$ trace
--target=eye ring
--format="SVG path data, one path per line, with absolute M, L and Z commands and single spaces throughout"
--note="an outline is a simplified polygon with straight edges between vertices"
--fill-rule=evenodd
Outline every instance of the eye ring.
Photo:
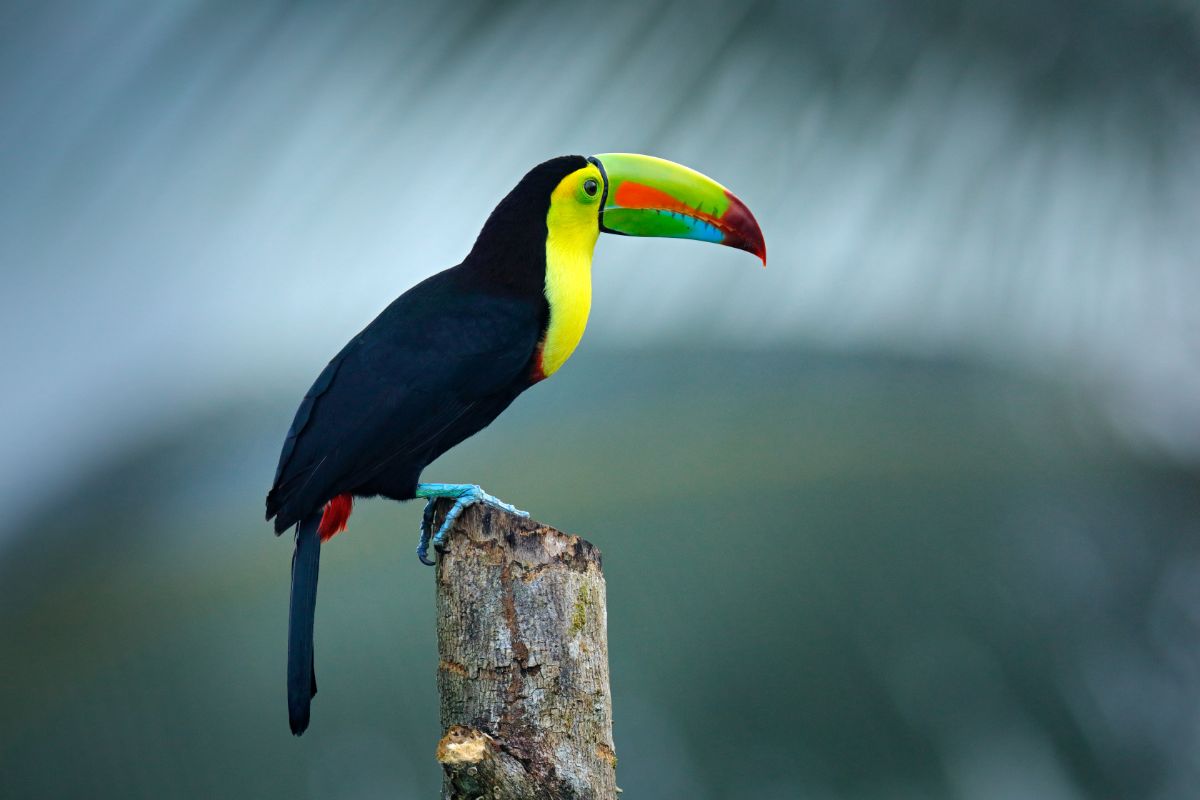
M 583 189 L 586 194 L 591 197 L 595 196 L 598 190 L 598 182 L 593 178 L 589 178 L 583 182 Z

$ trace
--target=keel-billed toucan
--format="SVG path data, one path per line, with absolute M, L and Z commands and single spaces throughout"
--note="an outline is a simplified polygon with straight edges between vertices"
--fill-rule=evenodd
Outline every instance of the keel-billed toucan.
M 426 563 L 429 540 L 439 549 L 462 507 L 481 500 L 515 511 L 472 485 L 418 483 L 423 469 L 438 456 L 491 423 L 519 394 L 558 370 L 580 342 L 591 306 L 591 258 L 599 233 L 696 239 L 741 248 L 765 260 L 765 243 L 754 216 L 732 193 L 702 174 L 665 160 L 630 153 L 591 157 L 563 156 L 533 167 L 491 213 L 469 254 L 460 264 L 429 277 L 396 299 L 329 362 L 303 399 L 284 442 L 274 482 L 265 504 L 277 534 L 296 525 L 288 646 L 288 701 L 291 730 L 299 736 L 308 726 L 311 700 L 316 691 L 312 640 L 320 545 L 345 527 L 354 497 L 383 496 L 397 500 L 428 499 L 417 555 Z M 444 524 L 431 538 L 432 501 L 440 496 L 456 499 Z

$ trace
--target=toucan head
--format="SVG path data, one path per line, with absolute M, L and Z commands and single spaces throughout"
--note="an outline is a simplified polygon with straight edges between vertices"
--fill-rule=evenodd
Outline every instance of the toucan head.
M 493 213 L 481 237 L 492 253 L 501 241 L 509 248 L 515 244 L 520 221 L 532 212 L 546 222 L 545 230 L 552 239 L 564 235 L 590 251 L 600 232 L 631 236 L 693 239 L 737 248 L 752 253 L 766 263 L 766 247 L 759 225 L 745 204 L 721 184 L 692 169 L 664 159 L 637 154 L 615 153 L 587 157 L 565 156 L 549 160 L 531 170 Z

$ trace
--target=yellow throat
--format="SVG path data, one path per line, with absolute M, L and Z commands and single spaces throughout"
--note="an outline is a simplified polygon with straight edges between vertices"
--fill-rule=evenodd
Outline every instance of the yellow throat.
M 590 164 L 563 179 L 552 194 L 547 220 L 545 293 L 550 309 L 549 323 L 541 344 L 541 374 L 547 377 L 559 369 L 571 355 L 583 336 L 591 306 L 591 267 L 594 248 L 599 234 L 598 213 L 599 196 L 588 196 L 581 187 L 588 179 L 604 181 L 595 165 Z

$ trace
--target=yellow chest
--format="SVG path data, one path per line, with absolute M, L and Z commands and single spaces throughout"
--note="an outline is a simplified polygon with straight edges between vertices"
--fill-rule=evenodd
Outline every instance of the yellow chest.
M 561 242 L 553 234 L 547 239 L 545 293 L 550 309 L 549 322 L 541 346 L 541 374 L 548 377 L 564 364 L 579 344 L 585 330 L 591 303 L 591 271 L 592 249 L 596 238 L 593 233 L 590 245 L 581 247 L 579 241 Z M 568 236 L 572 240 L 578 237 Z

